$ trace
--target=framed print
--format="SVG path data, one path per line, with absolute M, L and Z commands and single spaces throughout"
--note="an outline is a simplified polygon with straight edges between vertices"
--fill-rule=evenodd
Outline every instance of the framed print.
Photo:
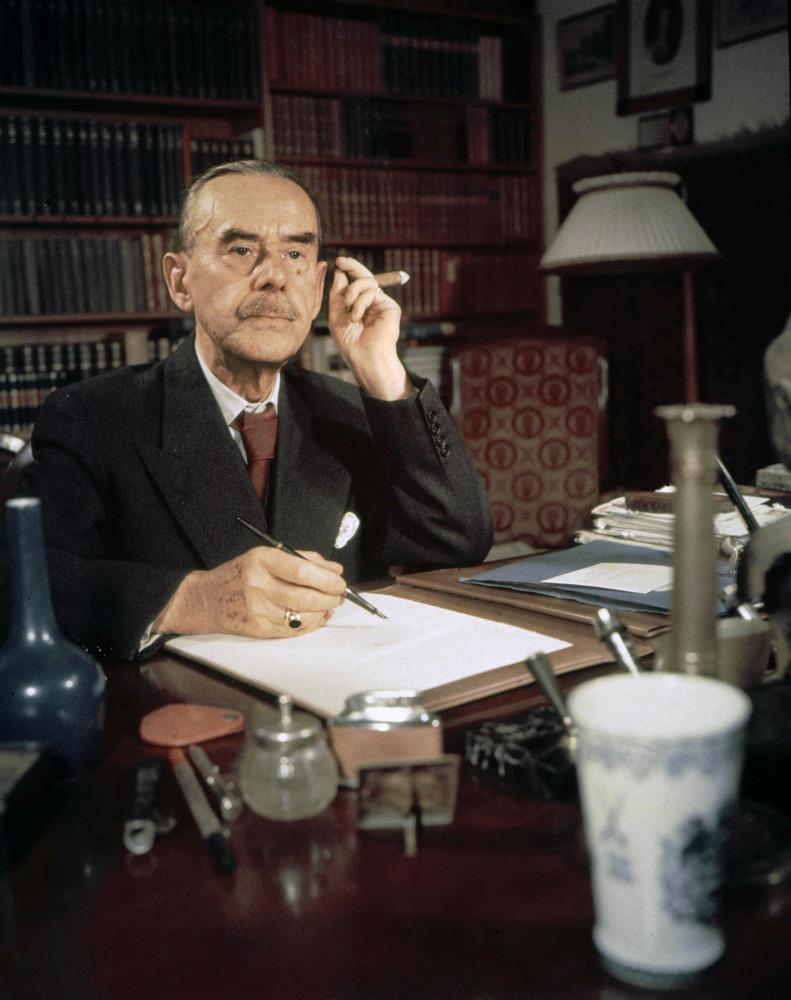
M 711 34 L 711 14 L 709 0 L 619 0 L 617 10 L 618 39 L 617 62 L 618 95 L 617 114 L 626 115 L 641 111 L 686 105 L 710 98 Z
M 560 90 L 564 91 L 613 78 L 615 74 L 615 4 L 609 4 L 581 14 L 560 20 L 557 26 L 557 52 Z
M 787 0 L 716 0 L 716 42 L 720 48 L 787 28 L 788 24 L 788 13 Z

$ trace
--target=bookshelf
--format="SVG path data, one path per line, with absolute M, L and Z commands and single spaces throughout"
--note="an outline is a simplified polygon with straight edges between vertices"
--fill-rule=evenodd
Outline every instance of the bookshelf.
M 266 156 L 294 167 L 317 196 L 325 217 L 328 252 L 351 252 L 376 269 L 407 269 L 412 280 L 397 292 L 404 310 L 406 346 L 446 344 L 449 334 L 479 333 L 488 319 L 522 322 L 542 314 L 542 284 L 535 275 L 541 238 L 540 31 L 526 3 L 479 3 L 264 0 L 4 0 L 0 18 L 0 157 L 10 168 L 0 173 L 0 349 L 9 368 L 0 382 L 0 430 L 26 433 L 39 399 L 56 384 L 114 365 L 155 358 L 180 341 L 186 327 L 169 301 L 158 267 L 187 179 L 216 162 L 251 155 Z M 303 363 L 325 368 L 329 351 L 303 351 Z M 18 406 L 20 380 L 37 383 L 25 406 Z
M 260 6 L 257 0 L 227 0 L 222 4 L 184 0 L 4 0 L 0 16 L 0 220 L 0 429 L 27 435 L 39 403 L 54 388 L 120 365 L 166 356 L 184 337 L 189 326 L 171 304 L 159 268 L 187 178 L 218 161 L 259 153 L 263 112 L 260 51 Z
M 266 140 L 273 157 L 298 170 L 323 207 L 327 246 L 356 256 L 375 270 L 404 269 L 412 278 L 406 286 L 389 292 L 400 301 L 404 314 L 403 352 L 412 366 L 421 367 L 414 349 L 431 346 L 435 377 L 449 391 L 439 347 L 455 338 L 513 324 L 521 327 L 543 315 L 543 284 L 536 275 L 542 234 L 541 155 L 540 27 L 528 3 L 318 3 L 272 0 L 265 13 Z M 320 321 L 306 351 L 308 364 L 342 374 L 336 351 L 322 342 Z

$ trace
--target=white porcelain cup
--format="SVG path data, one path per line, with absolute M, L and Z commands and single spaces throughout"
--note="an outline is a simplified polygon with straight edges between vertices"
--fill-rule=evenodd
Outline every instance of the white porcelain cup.
M 717 921 L 717 903 L 722 874 L 720 861 L 723 831 L 736 800 L 743 755 L 744 729 L 751 705 L 745 693 L 722 681 L 682 674 L 646 674 L 637 678 L 620 675 L 602 677 L 580 684 L 569 696 L 569 711 L 579 734 L 577 764 L 586 838 L 591 861 L 595 915 L 594 940 L 606 968 L 623 981 L 650 987 L 682 986 L 721 956 L 725 942 Z

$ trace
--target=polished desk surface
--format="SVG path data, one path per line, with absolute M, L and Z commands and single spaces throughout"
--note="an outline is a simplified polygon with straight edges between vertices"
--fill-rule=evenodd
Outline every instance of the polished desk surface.
M 591 940 L 593 911 L 579 809 L 575 801 L 548 802 L 498 790 L 476 781 L 464 766 L 454 824 L 421 831 L 417 856 L 406 858 L 398 832 L 357 830 L 355 793 L 344 789 L 321 817 L 293 822 L 269 822 L 246 810 L 232 826 L 232 842 L 239 864 L 231 876 L 215 871 L 169 770 L 165 770 L 160 803 L 176 814 L 180 826 L 142 857 L 128 855 L 121 843 L 128 773 L 142 758 L 161 752 L 141 745 L 136 732 L 141 716 L 163 702 L 183 699 L 243 708 L 253 695 L 239 684 L 223 681 L 198 666 L 163 655 L 146 664 L 108 666 L 108 715 L 104 750 L 92 774 L 68 788 L 58 812 L 17 865 L 12 883 L 16 923 L 0 959 L 0 996 L 6 1000 L 254 1000 L 331 1000 L 554 998 L 615 1000 L 653 995 L 618 983 L 600 969 Z M 729 894 L 724 911 L 729 944 L 725 959 L 687 996 L 702 997 L 791 997 L 791 882 L 774 888 Z M 215 761 L 228 770 L 238 758 L 242 737 L 234 735 L 205 745 Z M 462 730 L 453 726 L 450 712 L 446 734 L 447 749 L 458 750 Z M 493 702 L 500 713 L 508 709 L 501 696 Z

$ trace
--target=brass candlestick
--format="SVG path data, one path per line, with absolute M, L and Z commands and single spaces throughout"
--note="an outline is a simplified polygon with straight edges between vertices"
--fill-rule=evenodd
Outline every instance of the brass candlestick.
M 692 404 L 657 407 L 655 413 L 666 421 L 671 451 L 671 480 L 675 487 L 674 520 L 672 626 L 670 670 L 709 676 L 716 676 L 716 563 L 717 553 L 713 521 L 714 515 L 713 492 L 717 476 L 717 441 L 719 420 L 735 415 L 735 408 L 727 405 Z

